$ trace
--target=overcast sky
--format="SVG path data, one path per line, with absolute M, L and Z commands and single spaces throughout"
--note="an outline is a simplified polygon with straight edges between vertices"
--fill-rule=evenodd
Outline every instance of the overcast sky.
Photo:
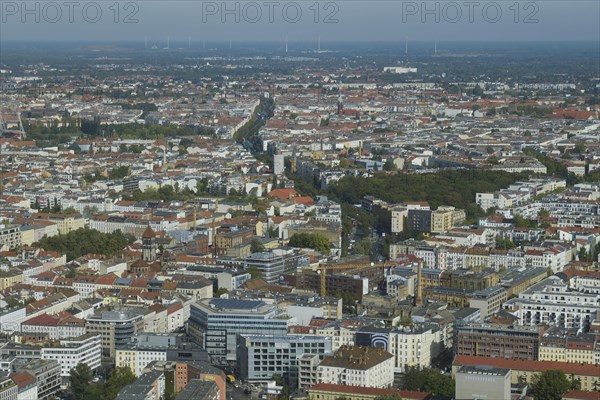
M 320 35 L 323 48 L 330 41 L 403 41 L 407 38 L 416 41 L 545 41 L 600 40 L 600 1 L 563 1 L 551 0 L 529 1 L 480 1 L 470 0 L 448 1 L 357 1 L 353 0 L 327 1 L 300 0 L 295 2 L 272 0 L 244 1 L 160 1 L 148 0 L 130 1 L 98 0 L 94 1 L 78 0 L 58 0 L 54 2 L 28 0 L 26 10 L 22 1 L 1 0 L 0 40 L 49 40 L 138 41 L 143 44 L 147 36 L 149 45 L 164 46 L 169 36 L 173 46 L 191 41 L 193 46 L 200 46 L 202 41 L 237 41 L 252 40 L 283 41 L 286 35 L 291 47 L 295 41 L 316 41 Z

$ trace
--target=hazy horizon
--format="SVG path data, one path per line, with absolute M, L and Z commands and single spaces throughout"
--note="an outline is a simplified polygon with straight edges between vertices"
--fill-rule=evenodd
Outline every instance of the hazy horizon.
M 172 43 L 204 40 L 225 42 L 258 41 L 283 42 L 287 36 L 288 43 L 317 41 L 319 36 L 322 42 L 403 42 L 407 37 L 410 42 L 446 41 L 465 42 L 571 42 L 600 40 L 600 2 L 594 0 L 558 1 L 551 0 L 535 1 L 405 1 L 365 0 L 319 1 L 181 1 L 112 1 L 75 1 L 72 8 L 64 6 L 68 2 L 34 1 L 25 2 L 1 1 L 1 14 L 0 35 L 3 41 L 50 41 L 143 42 L 147 36 L 149 44 L 166 42 L 168 36 Z

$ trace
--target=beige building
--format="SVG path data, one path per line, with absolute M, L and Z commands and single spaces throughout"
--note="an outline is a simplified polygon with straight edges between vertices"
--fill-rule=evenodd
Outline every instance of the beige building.
M 321 362 L 317 368 L 317 372 L 319 383 L 354 386 L 382 388 L 387 388 L 392 386 L 394 379 L 394 356 L 380 347 L 342 346 L 336 351 L 334 355 L 325 357 Z
M 438 355 L 442 347 L 443 333 L 440 329 L 432 326 L 420 325 L 414 325 L 410 327 L 399 327 L 389 333 L 389 352 L 393 354 L 394 360 L 393 368 L 397 371 L 403 372 L 406 366 L 411 367 L 426 368 L 430 367 L 432 358 Z
M 0 229 L 0 250 L 6 251 L 22 246 L 22 238 L 20 229 L 16 226 L 2 226 Z
M 23 275 L 22 271 L 18 270 L 10 270 L 6 272 L 0 272 L 0 291 L 2 291 L 9 287 L 19 283 L 23 282 Z
M 79 214 L 55 214 L 37 213 L 32 216 L 36 219 L 43 219 L 52 221 L 56 223 L 59 234 L 63 235 L 67 234 L 72 231 L 85 227 L 85 219 Z
M 503 304 L 507 299 L 507 292 L 502 286 L 496 285 L 498 286 L 493 286 L 474 292 L 469 305 L 472 308 L 476 308 L 480 310 L 482 321 L 499 311 Z
M 441 233 L 450 230 L 450 229 L 463 223 L 466 219 L 466 215 L 464 210 L 458 210 L 451 206 L 441 206 L 436 210 L 431 212 L 431 233 Z
M 540 337 L 539 354 L 539 361 L 553 361 L 571 363 L 597 365 L 600 363 L 600 344 L 594 334 L 580 334 L 576 336 L 568 336 L 559 331 L 554 335 L 552 329 Z

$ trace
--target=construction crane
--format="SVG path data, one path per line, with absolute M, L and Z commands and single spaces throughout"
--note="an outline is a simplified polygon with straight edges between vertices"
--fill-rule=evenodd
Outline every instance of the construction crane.
M 326 277 L 327 271 L 344 270 L 352 271 L 355 270 L 361 270 L 379 268 L 379 266 L 372 262 L 365 264 L 321 264 L 314 267 L 310 267 L 310 270 L 316 271 L 320 278 L 320 295 L 324 297 L 327 293 Z M 381 267 L 383 270 L 385 276 L 385 260 Z

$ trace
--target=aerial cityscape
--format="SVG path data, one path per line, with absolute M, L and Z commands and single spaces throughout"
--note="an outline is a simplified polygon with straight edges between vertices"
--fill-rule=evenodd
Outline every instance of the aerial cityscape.
M 0 41 L 0 400 L 468 400 L 600 400 L 600 40 L 455 42 L 442 37 L 421 41 L 407 37 L 386 41 L 333 41 L 315 32 L 311 41 L 280 35 L 271 41 L 142 35 L 134 40 Z M 2 8 L 4 20 L 26 6 L 10 2 Z

